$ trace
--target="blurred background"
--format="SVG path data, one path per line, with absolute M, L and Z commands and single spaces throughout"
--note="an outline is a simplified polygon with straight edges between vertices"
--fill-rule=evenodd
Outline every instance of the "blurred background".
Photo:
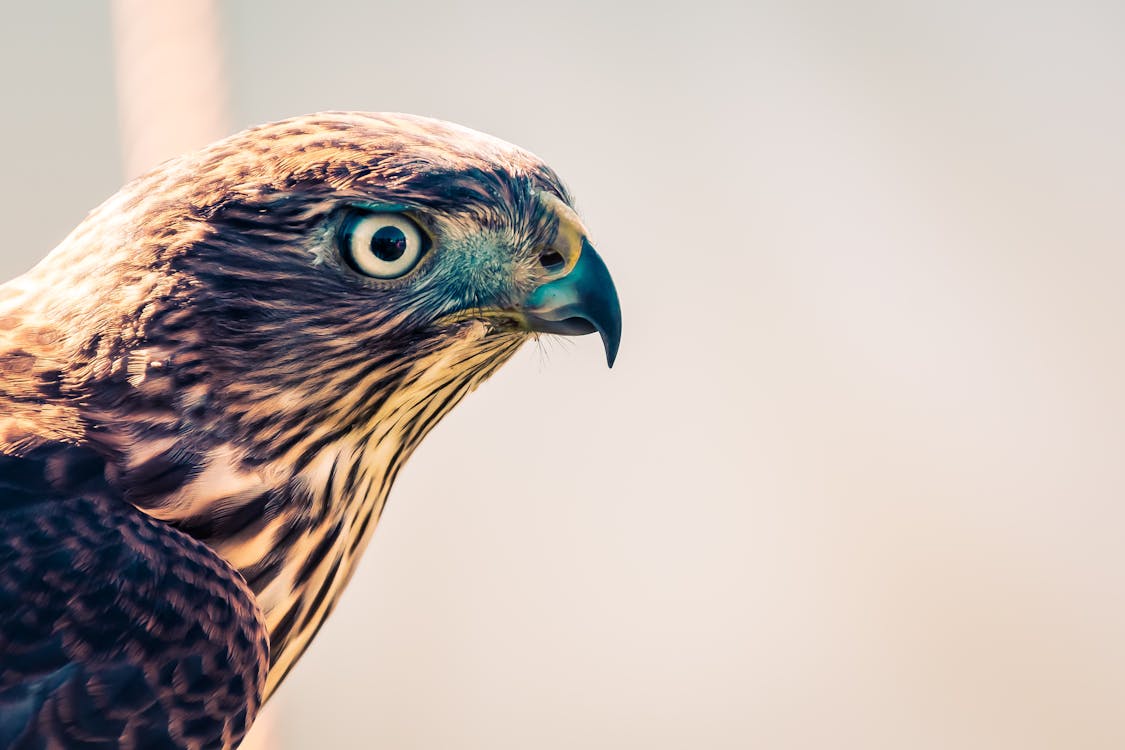
M 401 110 L 457 121 L 527 147 L 547 159 L 569 183 L 622 295 L 626 332 L 616 368 L 607 372 L 596 338 L 531 346 L 437 427 L 401 475 L 372 545 L 340 606 L 271 704 L 253 738 L 255 748 L 1125 748 L 1125 181 L 1125 5 L 1109 2 L 769 2 L 619 3 L 230 1 L 166 3 L 8 2 L 0 30 L 3 280 L 27 270 L 130 174 L 222 134 L 265 121 L 322 109 Z

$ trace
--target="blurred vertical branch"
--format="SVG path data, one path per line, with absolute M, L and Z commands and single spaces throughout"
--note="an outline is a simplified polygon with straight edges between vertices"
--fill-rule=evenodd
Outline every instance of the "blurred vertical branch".
M 218 8 L 215 0 L 111 0 L 113 22 L 119 126 L 126 179 L 135 177 L 167 159 L 199 147 L 228 133 L 229 128 Z M 274 746 L 271 722 L 262 715 L 241 750 L 262 750 Z
M 126 178 L 131 178 L 178 154 L 197 148 L 227 133 L 226 97 L 217 5 L 213 0 L 185 0 L 178 2 L 146 0 L 111 0 L 115 43 L 117 94 L 120 130 Z

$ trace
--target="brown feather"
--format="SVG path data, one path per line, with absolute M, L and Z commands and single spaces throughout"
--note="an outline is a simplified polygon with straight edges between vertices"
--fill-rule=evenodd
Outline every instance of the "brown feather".
M 405 115 L 324 113 L 254 128 L 164 165 L 131 183 L 95 211 L 39 266 L 0 290 L 0 452 L 18 454 L 55 441 L 89 446 L 106 460 L 108 481 L 129 503 L 206 543 L 248 580 L 272 636 L 267 696 L 292 666 L 336 601 L 377 521 L 401 464 L 438 420 L 515 352 L 529 335 L 495 316 L 473 317 L 472 311 L 508 307 L 544 280 L 538 254 L 558 232 L 558 218 L 543 193 L 570 202 L 555 172 L 524 150 L 456 125 Z M 341 212 L 357 204 L 403 205 L 435 240 L 416 272 L 393 283 L 365 279 L 343 267 L 334 243 Z

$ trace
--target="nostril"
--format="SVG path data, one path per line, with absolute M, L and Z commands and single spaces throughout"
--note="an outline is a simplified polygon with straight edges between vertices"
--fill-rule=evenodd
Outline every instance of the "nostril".
M 549 270 L 556 270 L 564 265 L 565 261 L 564 257 L 556 251 L 552 250 L 548 250 L 539 255 L 539 260 L 542 266 Z

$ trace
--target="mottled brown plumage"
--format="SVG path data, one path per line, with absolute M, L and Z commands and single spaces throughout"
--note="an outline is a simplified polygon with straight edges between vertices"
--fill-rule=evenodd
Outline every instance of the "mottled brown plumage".
M 71 549 L 75 559 L 112 580 L 113 572 L 92 561 L 118 526 L 156 531 L 156 542 L 136 543 L 132 552 L 174 578 L 178 555 L 193 565 L 230 567 L 230 576 L 187 576 L 237 607 L 243 578 L 252 593 L 250 613 L 211 634 L 216 642 L 264 623 L 269 635 L 269 670 L 255 662 L 254 650 L 200 675 L 258 687 L 244 691 L 244 724 L 287 673 L 331 610 L 370 536 L 398 469 L 433 425 L 536 332 L 601 332 L 612 362 L 621 325 L 613 286 L 557 176 L 528 152 L 459 126 L 403 115 L 324 113 L 252 129 L 166 164 L 135 181 L 96 210 L 39 267 L 0 288 L 0 464 L 11 501 L 0 511 L 49 526 L 44 543 Z M 402 216 L 427 246 L 414 267 L 393 278 L 373 278 L 354 262 L 350 226 L 384 216 Z M 160 671 L 128 639 L 151 637 L 144 620 L 116 642 L 109 633 L 69 651 L 70 668 L 88 671 L 125 660 L 157 695 Z M 242 736 L 219 697 L 180 708 L 173 693 L 162 701 L 171 746 L 191 746 L 178 722 L 196 709 L 211 717 L 212 747 L 232 746 Z M 53 673 L 12 669 L 14 615 L 0 614 L 0 681 L 46 696 Z M 65 587 L 47 595 L 36 587 L 44 571 L 31 567 L 0 589 L 34 614 L 34 595 L 57 602 Z M 112 520 L 85 537 L 51 521 L 72 510 Z M 22 539 L 0 537 L 0 554 L 20 559 Z
M 49 739 L 52 747 L 221 747 L 236 744 L 248 729 L 261 703 L 268 666 L 268 636 L 252 594 L 238 574 L 208 547 L 131 507 L 104 482 L 103 461 L 83 449 L 44 446 L 20 458 L 0 455 L 0 509 L 4 540 L 0 552 L 0 747 L 36 747 Z

